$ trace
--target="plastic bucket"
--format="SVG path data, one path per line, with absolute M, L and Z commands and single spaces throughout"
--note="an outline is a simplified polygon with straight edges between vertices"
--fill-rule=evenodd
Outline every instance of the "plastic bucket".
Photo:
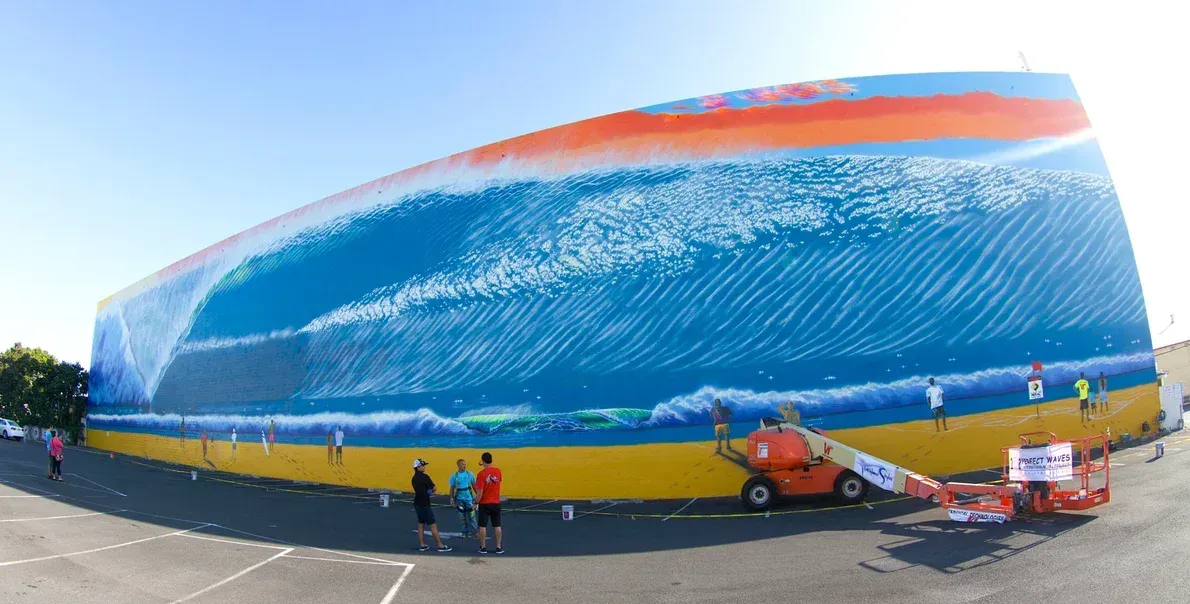
M 1164 441 L 1155 443 L 1156 453 L 1156 457 L 1161 457 L 1164 455 L 1165 445 Z
M 380 502 L 380 506 L 383 508 L 389 508 L 390 498 L 389 494 L 381 494 L 379 498 Z
M 562 517 L 564 521 L 570 521 L 574 519 L 574 505 L 562 505 Z

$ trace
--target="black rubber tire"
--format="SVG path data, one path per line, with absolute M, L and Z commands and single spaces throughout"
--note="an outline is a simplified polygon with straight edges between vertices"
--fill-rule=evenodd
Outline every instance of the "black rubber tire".
M 741 491 L 741 500 L 746 508 L 753 511 L 761 511 L 768 510 L 774 503 L 778 496 L 778 492 L 775 483 L 765 475 L 755 475 L 745 483 Z
M 850 470 L 845 470 L 839 474 L 835 481 L 834 490 L 835 496 L 840 503 L 847 505 L 859 504 L 865 500 L 869 492 L 870 484 L 856 473 Z

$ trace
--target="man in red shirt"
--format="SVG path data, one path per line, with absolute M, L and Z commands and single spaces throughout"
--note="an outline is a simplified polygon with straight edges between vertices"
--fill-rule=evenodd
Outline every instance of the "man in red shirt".
M 475 484 L 479 531 L 478 535 L 481 545 L 479 554 L 487 554 L 486 539 L 486 532 L 489 518 L 494 529 L 496 545 L 495 553 L 503 555 L 501 520 L 500 497 L 500 489 L 502 481 L 502 474 L 500 470 L 492 465 L 492 456 L 490 452 L 484 452 L 481 458 L 483 470 L 477 475 Z

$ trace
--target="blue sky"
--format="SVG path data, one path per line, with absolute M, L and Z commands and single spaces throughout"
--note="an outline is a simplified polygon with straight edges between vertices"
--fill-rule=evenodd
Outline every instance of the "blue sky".
M 469 4 L 466 10 L 426 3 L 200 2 L 113 2 L 5 3 L 0 19 L 0 347 L 18 340 L 88 364 L 95 305 L 99 300 L 182 257 L 288 210 L 391 172 L 500 139 L 605 113 L 719 92 L 801 81 L 894 73 L 1020 69 L 1017 51 L 1024 51 L 1034 71 L 1071 72 L 1117 184 L 1132 235 L 1155 334 L 1176 314 L 1190 325 L 1190 286 L 1185 281 L 1183 232 L 1190 216 L 1181 182 L 1180 147 L 1189 130 L 1180 115 L 1185 98 L 1183 37 L 1175 21 L 1142 14 L 1096 12 L 1082 4 L 914 4 L 915 11 L 863 1 L 814 6 L 799 3 L 639 2 Z M 1190 337 L 1190 330 L 1178 323 L 1155 340 L 1158 344 Z

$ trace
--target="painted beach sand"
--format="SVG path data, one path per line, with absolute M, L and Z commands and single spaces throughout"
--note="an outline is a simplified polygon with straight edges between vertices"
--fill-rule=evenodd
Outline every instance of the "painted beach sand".
M 855 445 L 926 472 L 974 469 L 1006 443 L 995 419 L 1042 409 L 1067 409 L 1073 383 L 1084 373 L 1095 390 L 1132 397 L 1113 417 L 1129 432 L 1156 413 L 1154 362 L 1141 289 L 1119 201 L 1078 96 L 1066 75 L 975 73 L 892 76 L 796 84 L 713 95 L 604 116 L 519 137 L 400 172 L 293 211 L 165 268 L 102 302 L 96 320 L 88 422 L 101 445 L 165 458 L 181 431 L 222 444 L 235 428 L 246 458 L 261 436 L 292 455 L 293 471 L 349 484 L 380 486 L 397 460 L 421 457 L 442 462 L 489 449 L 535 474 L 517 495 L 619 497 L 634 488 L 626 478 L 599 485 L 568 471 L 562 459 L 637 459 L 637 473 L 673 476 L 675 464 L 703 463 L 714 398 L 727 404 L 738 436 L 791 402 L 807 424 L 844 434 Z M 915 432 L 929 414 L 924 392 L 929 376 L 942 386 L 951 427 L 997 439 L 988 452 L 971 452 L 951 434 L 926 438 Z M 705 495 L 735 493 L 743 468 L 705 456 L 715 480 L 683 472 L 674 490 Z M 340 427 L 362 465 L 325 477 L 317 455 Z M 1045 396 L 1033 402 L 1025 389 L 1029 375 L 1042 377 Z M 1078 422 L 1065 437 L 1098 430 Z M 272 466 L 243 471 L 277 476 Z
M 706 497 L 736 494 L 751 473 L 746 467 L 746 436 L 755 424 L 733 425 L 733 451 L 715 452 L 715 443 L 708 440 L 623 446 L 526 447 L 509 449 L 427 449 L 418 454 L 431 463 L 430 474 L 440 480 L 454 470 L 456 459 L 465 459 L 473 469 L 483 451 L 491 452 L 506 477 L 502 493 L 511 498 L 559 499 L 594 499 L 614 492 L 618 498 L 658 498 Z M 1158 394 L 1146 385 L 1112 393 L 1109 409 L 1084 422 L 1080 420 L 1077 400 L 1069 399 L 948 419 L 948 430 L 939 433 L 931 419 L 831 432 L 831 436 L 849 444 L 864 446 L 867 452 L 935 477 L 985 467 L 999 467 L 1001 447 L 1016 444 L 1021 432 L 1044 430 L 1063 435 L 1103 432 L 1141 434 L 1141 423 L 1152 420 Z M 190 433 L 183 447 L 180 437 L 91 430 L 88 437 L 91 445 L 123 453 L 165 460 L 201 468 L 302 481 L 409 491 L 408 450 L 392 447 L 353 446 L 347 438 L 341 464 L 323 445 L 273 444 L 266 456 L 261 439 L 240 437 L 234 461 L 227 439 L 209 441 L 206 459 L 200 442 Z

